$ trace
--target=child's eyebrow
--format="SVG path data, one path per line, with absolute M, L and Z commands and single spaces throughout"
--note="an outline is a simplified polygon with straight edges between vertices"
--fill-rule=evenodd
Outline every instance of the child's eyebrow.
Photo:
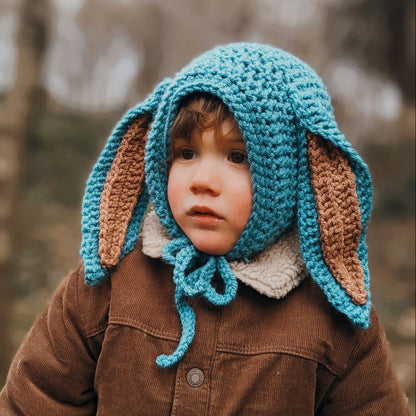
M 241 134 L 239 134 L 235 135 L 231 133 L 229 134 L 224 136 L 227 140 L 233 143 L 245 143 L 243 138 Z
M 171 145 L 175 143 L 176 142 L 183 142 L 190 143 L 192 139 L 189 135 L 189 137 L 183 136 L 179 136 L 171 138 L 170 143 L 171 141 Z

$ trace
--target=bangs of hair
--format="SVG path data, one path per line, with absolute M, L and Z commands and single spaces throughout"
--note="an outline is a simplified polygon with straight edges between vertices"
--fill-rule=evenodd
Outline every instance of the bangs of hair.
M 178 112 L 170 131 L 170 136 L 172 140 L 180 137 L 190 141 L 192 132 L 196 129 L 203 130 L 214 128 L 217 135 L 220 130 L 220 127 L 223 121 L 230 117 L 233 117 L 232 113 L 219 97 L 212 94 L 201 92 L 196 92 L 185 97 L 180 103 Z

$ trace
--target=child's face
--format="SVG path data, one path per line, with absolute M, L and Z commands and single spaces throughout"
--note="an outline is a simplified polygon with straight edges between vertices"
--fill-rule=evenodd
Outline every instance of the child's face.
M 246 147 L 235 121 L 230 117 L 221 124 L 219 134 L 215 134 L 215 129 L 204 130 L 194 129 L 189 140 L 182 138 L 176 138 L 172 140 L 172 162 L 168 179 L 168 200 L 173 215 L 177 223 L 197 249 L 208 254 L 217 255 L 224 255 L 232 249 L 247 224 L 252 209 L 252 184 Z

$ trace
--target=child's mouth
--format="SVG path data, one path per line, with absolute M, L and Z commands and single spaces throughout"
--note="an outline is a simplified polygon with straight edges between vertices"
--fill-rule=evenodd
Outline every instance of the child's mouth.
M 214 225 L 223 220 L 223 217 L 222 217 L 214 211 L 207 207 L 199 206 L 193 206 L 188 212 L 188 216 L 195 222 L 201 225 Z

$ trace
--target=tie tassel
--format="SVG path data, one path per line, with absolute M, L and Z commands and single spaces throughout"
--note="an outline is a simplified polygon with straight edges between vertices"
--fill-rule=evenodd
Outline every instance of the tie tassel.
M 194 312 L 186 300 L 187 297 L 203 296 L 213 304 L 219 306 L 228 304 L 233 300 L 236 294 L 238 285 L 235 277 L 231 270 L 227 261 L 223 256 L 211 256 L 200 252 L 185 238 L 178 238 L 167 244 L 163 249 L 163 259 L 174 267 L 173 278 L 176 285 L 175 296 L 175 302 L 180 318 L 182 329 L 182 333 L 177 348 L 172 354 L 168 355 L 163 354 L 157 357 L 156 362 L 159 367 L 166 368 L 175 365 L 185 354 L 193 340 L 195 333 L 195 324 L 196 320 Z M 218 272 L 224 284 L 224 293 L 218 293 L 211 283 L 216 272 Z

